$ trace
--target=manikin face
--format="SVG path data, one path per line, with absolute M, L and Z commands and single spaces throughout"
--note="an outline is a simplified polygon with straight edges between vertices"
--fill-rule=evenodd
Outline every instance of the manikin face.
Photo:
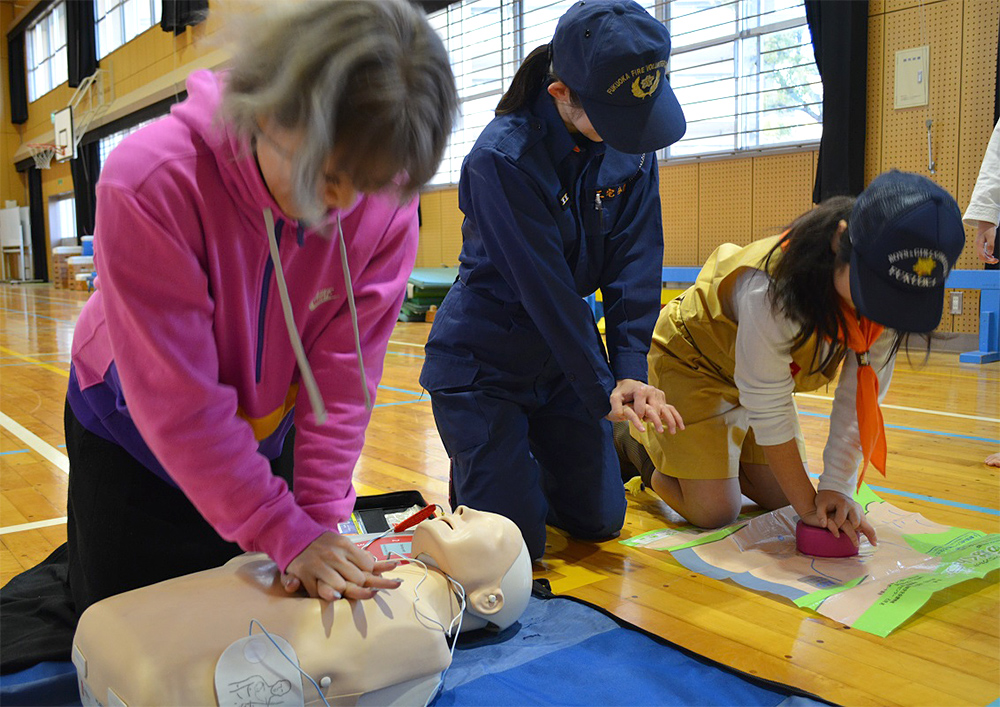
M 523 544 L 520 532 L 512 521 L 500 515 L 477 511 L 460 505 L 453 513 L 420 523 L 414 531 L 411 550 L 413 556 L 426 555 L 444 572 L 463 585 L 471 600 L 481 593 L 486 601 L 490 594 L 496 595 L 502 579 L 519 555 Z

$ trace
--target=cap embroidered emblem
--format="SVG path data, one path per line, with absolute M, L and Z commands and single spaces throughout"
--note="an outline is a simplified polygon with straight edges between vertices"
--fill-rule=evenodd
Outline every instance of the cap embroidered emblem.
M 913 272 L 920 276 L 929 276 L 935 270 L 936 262 L 932 257 L 920 257 L 913 266 Z
M 654 73 L 655 74 L 638 77 L 633 81 L 631 88 L 633 95 L 638 98 L 643 99 L 653 94 L 659 86 L 660 80 L 660 72 L 657 68 Z

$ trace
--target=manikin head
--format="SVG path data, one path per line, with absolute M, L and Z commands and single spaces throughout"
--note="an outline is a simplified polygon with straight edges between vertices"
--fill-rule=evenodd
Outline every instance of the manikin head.
M 463 629 L 480 628 L 490 623 L 502 630 L 514 623 L 526 608 L 531 592 L 531 561 L 520 531 L 512 521 L 503 516 L 459 506 L 453 513 L 420 523 L 414 531 L 411 549 L 412 556 L 438 568 L 463 586 L 466 590 L 467 606 Z

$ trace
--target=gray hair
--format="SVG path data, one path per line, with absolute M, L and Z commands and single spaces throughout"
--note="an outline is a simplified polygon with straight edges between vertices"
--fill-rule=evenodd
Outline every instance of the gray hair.
M 262 120 L 271 120 L 282 129 L 302 131 L 303 140 L 293 159 L 293 189 L 306 221 L 317 223 L 326 212 L 319 196 L 324 164 L 335 153 L 337 166 L 361 191 L 370 192 L 394 186 L 407 199 L 435 174 L 451 131 L 457 105 L 457 95 L 446 49 L 422 12 L 404 0 L 309 0 L 295 3 L 272 3 L 272 9 L 244 17 L 222 103 L 222 117 L 248 146 L 259 136 Z M 402 184 L 394 184 L 393 175 L 405 173 Z

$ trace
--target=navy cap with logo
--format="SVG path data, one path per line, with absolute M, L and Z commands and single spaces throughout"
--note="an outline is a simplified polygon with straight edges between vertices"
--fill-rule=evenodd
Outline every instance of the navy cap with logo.
M 555 74 L 580 97 L 584 110 L 598 134 L 610 147 L 621 152 L 636 154 L 653 151 L 674 143 L 682 137 L 686 129 L 685 117 L 667 79 L 667 62 L 670 52 L 670 37 L 666 27 L 634 1 L 584 0 L 573 5 L 559 20 L 552 42 L 552 61 Z
M 852 297 L 859 312 L 868 319 L 903 332 L 925 333 L 932 331 L 939 325 L 942 314 L 945 282 L 966 243 L 959 206 L 950 194 L 931 180 L 920 175 L 892 170 L 877 177 L 858 197 L 850 217 L 849 230 L 852 247 L 850 280 Z

